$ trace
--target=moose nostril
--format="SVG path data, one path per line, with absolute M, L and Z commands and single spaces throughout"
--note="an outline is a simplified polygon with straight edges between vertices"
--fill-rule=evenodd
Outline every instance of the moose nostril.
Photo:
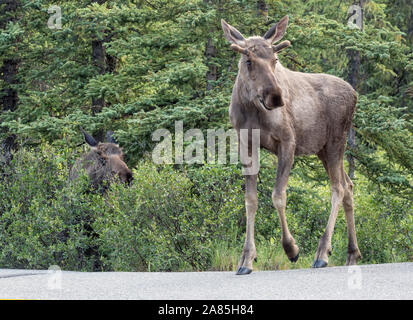
M 284 105 L 283 99 L 282 99 L 281 95 L 273 94 L 270 98 L 270 105 L 275 108 L 278 107 L 280 107 Z

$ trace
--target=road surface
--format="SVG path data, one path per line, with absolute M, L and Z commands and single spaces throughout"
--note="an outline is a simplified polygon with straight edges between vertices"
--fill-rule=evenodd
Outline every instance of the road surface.
M 87 272 L 16 270 L 0 269 L 0 299 L 132 299 L 155 300 L 165 299 L 184 300 L 213 300 L 217 299 L 230 300 L 258 299 L 262 300 L 299 299 L 413 299 L 413 263 L 398 263 L 394 264 L 368 265 L 353 267 L 329 267 L 322 269 L 305 269 L 277 271 L 254 272 L 250 275 L 236 276 L 234 272 L 193 272 L 189 273 L 177 272 L 170 273 L 114 272 Z

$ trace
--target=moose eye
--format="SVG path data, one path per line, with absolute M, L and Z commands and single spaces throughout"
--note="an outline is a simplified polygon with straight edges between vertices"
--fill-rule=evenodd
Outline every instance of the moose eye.
M 247 65 L 250 66 L 251 66 L 251 60 L 248 59 L 246 62 Z

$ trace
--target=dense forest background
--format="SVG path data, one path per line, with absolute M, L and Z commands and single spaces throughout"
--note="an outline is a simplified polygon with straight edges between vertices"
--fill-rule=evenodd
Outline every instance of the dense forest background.
M 357 90 L 359 96 L 353 134 L 349 138 L 346 165 L 355 184 L 355 210 L 359 244 L 364 263 L 411 261 L 413 257 L 412 169 L 413 163 L 412 113 L 413 108 L 413 6 L 410 0 L 331 1 L 311 0 L 149 0 L 90 1 L 0 0 L 0 267 L 43 268 L 56 264 L 65 269 L 84 270 L 234 270 L 241 250 L 245 227 L 242 174 L 239 165 L 153 165 L 149 155 L 154 146 L 151 135 L 158 128 L 174 129 L 175 121 L 182 120 L 185 128 L 215 129 L 230 128 L 228 109 L 239 58 L 224 38 L 220 23 L 222 18 L 246 35 L 262 35 L 285 14 L 290 20 L 285 38 L 293 44 L 279 55 L 282 64 L 294 71 L 330 73 L 346 80 Z M 321 163 L 314 157 L 296 159 L 289 185 L 287 213 L 292 232 L 302 252 L 298 264 L 291 264 L 282 253 L 279 242 L 280 230 L 277 215 L 271 204 L 271 192 L 274 184 L 276 157 L 262 151 L 258 191 L 260 200 L 256 231 L 259 269 L 309 267 L 319 239 L 326 225 L 329 209 L 329 184 Z M 85 149 L 80 126 L 102 141 L 107 130 L 113 130 L 126 155 L 126 161 L 134 173 L 134 182 L 129 188 L 115 183 L 105 196 L 88 191 L 87 177 L 74 186 L 67 183 L 68 172 L 74 161 Z M 329 264 L 344 264 L 347 240 L 344 217 L 340 216 L 333 239 L 333 254 Z M 347 25 L 353 12 L 348 9 L 353 3 L 362 7 L 361 30 Z M 61 11 L 61 21 L 55 18 L 57 4 Z

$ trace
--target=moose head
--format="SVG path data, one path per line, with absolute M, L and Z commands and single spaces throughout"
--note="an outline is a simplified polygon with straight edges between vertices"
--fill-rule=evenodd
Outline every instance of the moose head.
M 106 135 L 107 142 L 98 142 L 89 134 L 81 128 L 85 141 L 90 147 L 90 151 L 77 160 L 70 174 L 70 179 L 73 180 L 77 178 L 79 174 L 79 170 L 84 169 L 90 178 L 92 183 L 96 188 L 103 187 L 105 183 L 110 183 L 114 178 L 118 178 L 123 182 L 129 184 L 132 180 L 132 173 L 124 161 L 124 154 L 122 148 L 120 148 L 113 136 L 113 132 L 109 131 Z
M 275 45 L 283 36 L 286 30 L 288 22 L 288 16 L 284 16 L 280 21 L 266 32 L 263 37 L 254 36 L 246 39 L 237 29 L 222 20 L 221 23 L 226 39 L 231 43 L 231 49 L 243 54 L 239 64 L 239 70 L 238 77 L 242 82 L 246 89 L 241 91 L 249 96 L 243 98 L 260 109 L 272 110 L 276 108 L 284 106 L 284 101 L 282 95 L 281 84 L 276 80 L 275 71 L 278 60 L 277 53 L 291 44 L 288 40 Z

